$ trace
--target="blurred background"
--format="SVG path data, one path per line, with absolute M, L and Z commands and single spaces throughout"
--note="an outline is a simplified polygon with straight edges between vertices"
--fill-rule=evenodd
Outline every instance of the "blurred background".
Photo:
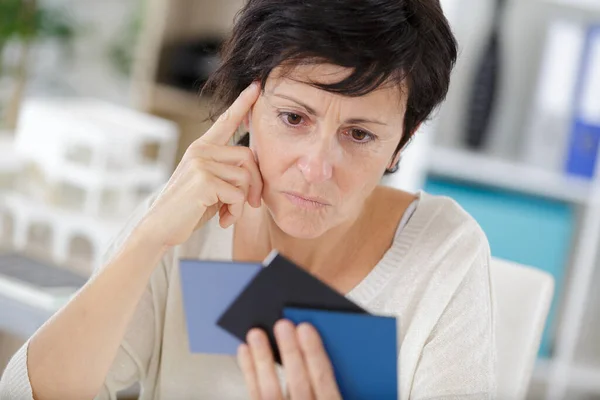
M 0 373 L 14 351 L 91 275 L 107 244 L 137 203 L 165 182 L 187 146 L 211 125 L 205 121 L 209 105 L 196 94 L 219 61 L 217 51 L 244 0 L 0 0 Z M 597 162 L 600 140 L 600 0 L 440 0 L 459 42 L 460 54 L 447 101 L 421 130 L 405 154 L 398 173 L 382 182 L 409 191 L 421 190 L 451 196 L 476 218 L 488 236 L 493 256 L 532 266 L 550 273 L 555 279 L 555 291 L 528 395 L 532 399 L 600 399 L 600 291 L 593 289 L 600 281 L 600 191 Z

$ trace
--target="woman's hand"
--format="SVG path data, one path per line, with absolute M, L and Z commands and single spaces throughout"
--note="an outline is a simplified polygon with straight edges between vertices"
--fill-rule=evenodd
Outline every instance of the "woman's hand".
M 267 336 L 261 329 L 252 329 L 247 336 L 247 344 L 240 345 L 238 352 L 238 360 L 246 381 L 252 400 L 280 400 L 287 398 L 294 400 L 314 399 L 319 400 L 337 400 L 341 398 L 334 375 L 332 366 L 323 346 L 320 336 L 314 327 L 308 324 L 301 324 L 296 328 L 292 322 L 286 320 L 280 320 L 275 324 L 274 331 L 277 344 L 283 364 L 288 394 L 285 398 L 276 373 L 276 366 Z
M 219 212 L 220 224 L 225 229 L 241 217 L 246 202 L 257 209 L 261 204 L 262 178 L 252 151 L 248 147 L 226 145 L 259 97 L 260 86 L 255 82 L 243 91 L 233 104 L 219 118 L 205 134 L 191 144 L 165 187 L 154 202 L 140 224 L 145 235 L 152 235 L 152 242 L 168 247 L 177 245 L 187 241 L 191 234 Z

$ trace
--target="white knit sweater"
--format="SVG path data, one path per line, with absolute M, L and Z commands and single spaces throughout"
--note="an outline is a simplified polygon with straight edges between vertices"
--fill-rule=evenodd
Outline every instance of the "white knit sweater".
M 392 245 L 368 276 L 346 296 L 371 312 L 396 315 L 400 320 L 399 392 L 401 399 L 494 399 L 496 386 L 494 318 L 489 268 L 490 253 L 486 237 L 475 221 L 451 199 L 420 192 L 418 201 L 406 213 L 398 228 Z M 156 269 L 134 316 L 98 399 L 116 399 L 116 392 L 140 381 L 142 388 L 141 400 L 216 399 L 246 399 L 247 395 L 242 375 L 233 356 L 190 354 L 182 303 L 177 260 L 184 257 L 189 258 L 232 260 L 233 228 L 221 229 L 215 218 L 186 243 L 171 250 Z M 0 382 L 0 400 L 24 400 L 32 398 L 27 369 L 27 342 L 13 357 Z M 141 209 L 130 220 L 113 246 L 113 252 L 145 211 Z

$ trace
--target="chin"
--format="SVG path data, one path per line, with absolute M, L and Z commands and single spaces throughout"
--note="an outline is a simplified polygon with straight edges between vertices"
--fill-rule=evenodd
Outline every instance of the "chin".
M 276 201 L 274 204 L 267 201 L 264 202 L 273 220 L 280 230 L 289 236 L 301 239 L 314 239 L 320 237 L 331 228 L 331 217 L 326 214 L 328 213 L 308 212 L 306 210 L 296 209 Z
M 281 230 L 288 235 L 300 239 L 314 239 L 323 235 L 328 229 L 325 224 L 310 220 L 310 219 L 300 215 L 295 217 L 288 216 L 283 218 L 278 218 L 274 217 L 274 221 Z
M 303 221 L 300 219 L 294 219 L 286 218 L 280 221 L 275 218 L 275 222 L 282 231 L 288 235 L 295 238 L 302 239 L 314 239 L 318 238 L 324 234 L 328 229 L 319 225 L 315 224 L 308 223 L 308 221 Z

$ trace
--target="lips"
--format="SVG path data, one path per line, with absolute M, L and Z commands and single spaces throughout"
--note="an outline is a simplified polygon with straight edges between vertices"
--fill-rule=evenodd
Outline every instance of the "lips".
M 307 196 L 303 194 L 296 192 L 284 192 L 287 194 L 298 198 L 307 201 L 312 202 L 323 205 L 324 206 L 330 205 L 330 203 L 326 200 L 320 197 Z

